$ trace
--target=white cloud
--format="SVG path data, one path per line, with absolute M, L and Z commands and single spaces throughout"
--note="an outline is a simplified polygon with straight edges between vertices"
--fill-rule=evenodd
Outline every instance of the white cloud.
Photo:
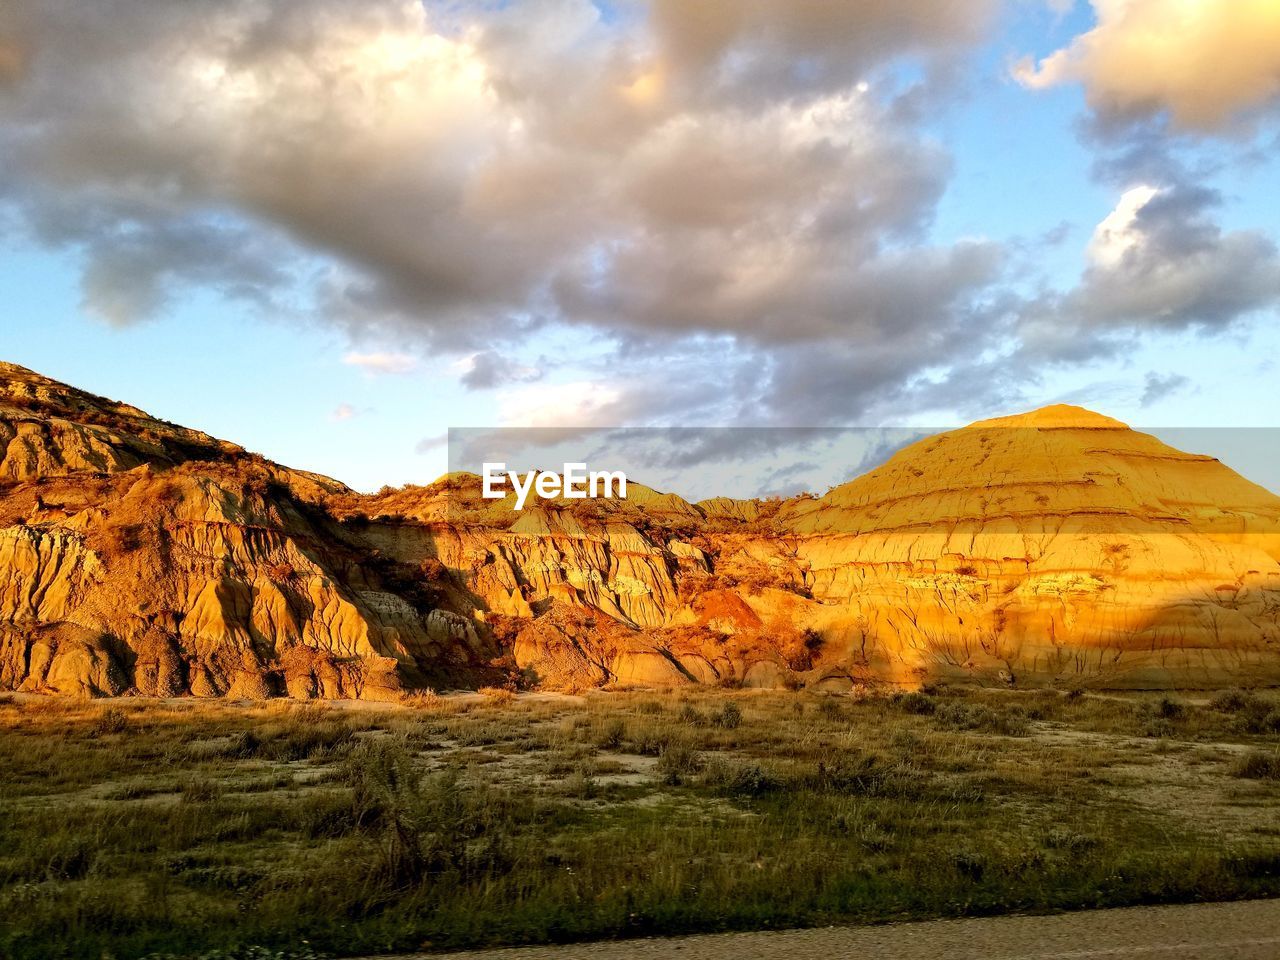
M 349 352 L 343 358 L 343 364 L 357 367 L 371 374 L 387 374 L 400 375 L 407 374 L 415 370 L 418 364 L 417 358 L 407 354 L 392 352 Z
M 559 384 L 537 384 L 503 391 L 498 396 L 499 421 L 505 426 L 527 428 L 605 426 L 616 425 L 619 421 L 624 393 L 619 387 L 599 382 L 573 381 Z
M 330 417 L 333 421 L 340 422 L 347 421 L 356 417 L 359 412 L 354 406 L 348 403 L 341 403 L 331 412 Z
M 1161 192 L 1157 188 L 1140 184 L 1124 192 L 1114 210 L 1097 225 L 1086 253 L 1093 264 L 1107 268 L 1118 267 L 1126 255 L 1140 248 L 1145 238 L 1144 232 L 1137 224 L 1139 212 Z

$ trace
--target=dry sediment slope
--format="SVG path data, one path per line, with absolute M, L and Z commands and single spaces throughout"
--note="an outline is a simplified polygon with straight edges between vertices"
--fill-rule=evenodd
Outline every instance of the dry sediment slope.
M 1182 453 L 1105 417 L 1067 406 L 977 424 L 914 444 L 877 469 L 826 494 L 783 502 L 712 500 L 696 504 L 631 483 L 629 500 L 550 503 L 520 512 L 480 498 L 477 478 L 452 474 L 431 485 L 362 496 L 329 479 L 279 466 L 238 447 L 12 366 L 0 364 L 0 687 L 61 693 L 395 698 L 404 688 L 511 682 L 563 689 L 618 684 L 731 683 L 835 687 L 882 680 L 912 684 L 939 677 L 1014 683 L 1086 683 L 1117 686 L 1203 686 L 1280 682 L 1280 500 L 1208 457 Z
M 447 613 L 448 589 L 358 545 L 329 514 L 324 504 L 347 489 L 333 480 L 283 468 L 222 441 L 150 418 L 137 409 L 80 392 L 12 365 L 0 366 L 0 635 L 0 687 L 60 693 L 222 696 L 397 697 L 403 684 L 468 680 L 490 657 L 470 620 Z
M 1087 679 L 1130 686 L 1213 685 L 1237 682 L 1276 682 L 1280 647 L 1280 499 L 1207 456 L 1184 453 L 1107 417 L 1059 405 L 1021 416 L 986 421 L 918 442 L 868 474 L 833 490 L 822 499 L 792 504 L 785 513 L 819 600 L 843 605 L 856 622 L 855 635 L 875 641 L 890 663 L 917 673 L 957 675 L 994 670 L 1019 680 Z

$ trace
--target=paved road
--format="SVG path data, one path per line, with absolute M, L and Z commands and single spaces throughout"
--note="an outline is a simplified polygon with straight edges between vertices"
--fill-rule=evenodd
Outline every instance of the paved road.
M 431 960 L 712 960 L 1008 960 L 1280 960 L 1280 899 L 1222 904 L 1132 908 L 1044 916 L 988 918 L 907 923 L 875 927 L 840 927 L 793 931 L 745 933 L 499 950 L 429 956 Z

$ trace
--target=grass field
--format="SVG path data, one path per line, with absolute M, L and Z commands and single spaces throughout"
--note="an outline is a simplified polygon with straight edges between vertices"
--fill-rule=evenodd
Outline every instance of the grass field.
M 614 693 L 577 697 L 424 697 L 400 707 L 119 700 L 111 703 L 0 697 L 0 957 L 28 958 L 310 956 L 976 914 L 1280 894 L 1280 706 L 1273 695 L 1240 693 L 1198 699 L 964 690 L 863 698 L 702 690 L 664 694 Z

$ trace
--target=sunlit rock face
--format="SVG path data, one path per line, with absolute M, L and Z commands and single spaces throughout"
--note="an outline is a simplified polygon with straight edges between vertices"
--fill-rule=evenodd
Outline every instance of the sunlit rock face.
M 507 503 L 480 499 L 478 478 L 453 474 L 431 485 L 362 496 L 327 478 L 281 467 L 230 444 L 7 365 L 0 365 L 0 688 L 82 695 L 395 699 L 413 688 L 512 683 L 551 689 L 695 683 L 847 689 L 854 685 L 964 679 L 987 683 L 1164 688 L 1280 683 L 1280 500 L 1211 458 L 1183 453 L 1114 421 L 1075 407 L 1054 407 L 930 437 L 823 497 L 774 502 L 715 499 L 696 504 L 631 483 L 627 501 L 550 502 L 515 513 Z
M 1124 686 L 1211 685 L 1276 681 L 1280 635 L 1279 499 L 1210 458 L 1181 452 L 1117 422 L 1075 407 L 1051 407 L 1023 416 L 987 421 L 916 443 L 881 467 L 820 498 L 788 506 L 785 523 L 798 534 L 798 556 L 807 564 L 816 600 L 844 606 L 854 621 L 853 634 L 882 660 L 915 675 L 1002 675 L 1015 682 L 1088 681 Z
M 395 699 L 406 684 L 471 682 L 495 656 L 467 618 L 455 625 L 435 587 L 415 582 L 422 575 L 350 538 L 324 505 L 347 490 L 335 481 L 277 466 L 227 443 L 152 419 L 133 408 L 82 393 L 8 364 L 0 371 L 0 560 L 0 687 L 56 693 L 259 698 L 265 696 Z

